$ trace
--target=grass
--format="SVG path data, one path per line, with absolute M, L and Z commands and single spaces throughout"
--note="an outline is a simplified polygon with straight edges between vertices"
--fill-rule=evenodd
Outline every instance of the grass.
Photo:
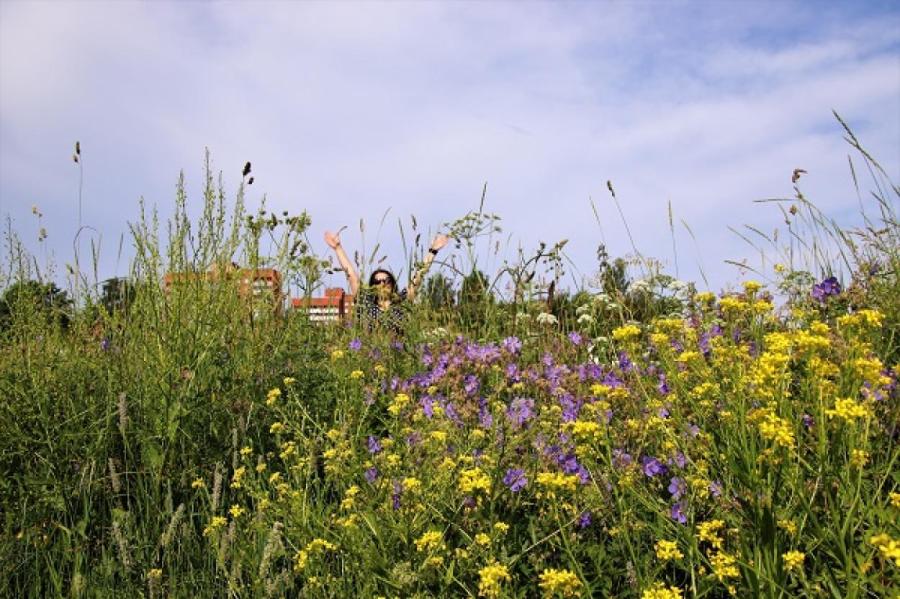
M 768 238 L 760 249 L 781 265 L 767 285 L 749 281 L 735 294 L 699 293 L 641 257 L 642 281 L 630 281 L 626 262 L 601 255 L 596 287 L 568 295 L 536 283 L 563 278 L 564 243 L 519 252 L 519 261 L 479 275 L 476 245 L 496 243 L 499 217 L 478 211 L 448 225 L 467 258 L 449 280 L 426 285 L 401 342 L 361 326 L 313 326 L 302 313 L 274 314 L 264 301 L 246 301 L 229 282 L 188 281 L 166 292 L 159 284 L 165 271 L 225 272 L 232 260 L 251 267 L 273 265 L 312 295 L 328 266 L 309 252 L 307 215 L 245 214 L 242 183 L 232 207 L 208 170 L 204 209 L 196 223 L 188 219 L 182 179 L 166 244 L 151 212 L 131 228 L 136 257 L 128 282 L 100 286 L 80 277 L 73 302 L 7 232 L 9 270 L 0 307 L 0 466 L 0 573 L 7 596 L 390 597 L 470 596 L 747 597 L 881 597 L 900 593 L 898 340 L 900 243 L 894 208 L 900 193 L 847 129 L 848 139 L 876 183 L 871 202 L 862 202 L 866 228 L 849 231 L 828 220 L 797 188 L 788 246 Z M 816 288 L 812 284 L 842 272 L 843 285 Z M 501 276 L 513 282 L 511 298 L 497 297 Z M 422 252 L 418 233 L 408 259 L 411 271 Z

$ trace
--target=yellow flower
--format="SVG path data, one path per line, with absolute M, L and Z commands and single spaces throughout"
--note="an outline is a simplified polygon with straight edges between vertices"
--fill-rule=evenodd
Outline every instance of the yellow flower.
M 199 489 L 205 487 L 205 483 L 203 478 L 198 478 L 193 481 L 191 485 L 193 489 Z
M 390 406 L 389 405 L 388 410 L 393 416 L 398 416 L 404 407 L 411 402 L 409 395 L 402 393 L 398 393 L 394 398 Z
M 891 505 L 895 508 L 900 508 L 900 492 L 891 492 L 889 496 L 890 497 Z
M 564 597 L 574 597 L 578 595 L 582 585 L 576 574 L 568 570 L 545 569 L 539 578 L 539 587 L 543 590 L 545 597 L 560 595 Z
M 415 542 L 417 552 L 429 552 L 443 548 L 443 544 L 442 533 L 439 531 L 429 531 L 421 535 Z
M 494 531 L 499 535 L 505 535 L 508 531 L 510 527 L 509 525 L 503 522 L 498 522 L 493 525 Z
M 881 554 L 883 559 L 890 560 L 894 560 L 895 565 L 900 567 L 900 542 L 883 533 L 875 536 L 870 539 L 870 544 L 878 548 Z
M 793 432 L 789 422 L 769 412 L 759 424 L 759 430 L 762 437 L 772 441 L 778 446 L 789 448 L 793 447 L 795 441 Z
M 635 325 L 630 324 L 615 328 L 612 332 L 612 338 L 617 341 L 626 342 L 638 338 L 641 332 L 639 327 Z
M 293 377 L 285 377 L 283 380 L 283 384 L 286 386 L 290 386 L 294 384 L 297 380 Z
M 702 522 L 697 525 L 698 537 L 699 541 L 703 542 L 704 541 L 709 542 L 714 548 L 721 548 L 722 544 L 722 540 L 718 535 L 718 531 L 725 527 L 724 521 L 720 520 L 710 520 L 712 521 Z
M 227 519 L 222 516 L 214 516 L 211 520 L 209 525 L 204 529 L 203 534 L 204 536 L 208 536 L 217 530 L 221 528 L 227 523 Z
M 266 405 L 271 406 L 275 403 L 282 394 L 282 390 L 278 388 L 274 388 L 267 392 Z
M 162 576 L 162 570 L 158 568 L 154 568 L 149 570 L 147 574 L 147 578 L 151 580 L 158 581 Z
M 859 449 L 855 449 L 851 451 L 850 460 L 851 465 L 857 468 L 861 468 L 868 462 L 869 458 L 869 453 L 863 450 Z
M 481 546 L 489 546 L 491 542 L 490 536 L 482 532 L 475 535 L 474 540 L 474 544 Z
M 353 370 L 350 374 L 350 378 L 353 380 L 357 380 L 363 377 L 365 373 L 361 370 L 356 369 L 358 370 Z
M 253 452 L 252 448 L 248 446 L 244 446 L 240 451 L 240 455 L 244 457 L 246 457 L 252 454 Z
M 749 295 L 753 295 L 763 287 L 761 283 L 753 280 L 749 280 L 742 283 L 745 292 Z
M 459 489 L 461 493 L 468 494 L 473 493 L 480 490 L 486 493 L 490 491 L 491 483 L 491 478 L 478 467 L 464 470 L 460 472 L 459 485 Z
M 333 350 L 331 354 L 331 359 L 334 361 L 338 360 L 344 357 L 344 352 L 341 350 Z
M 796 569 L 801 570 L 805 559 L 805 554 L 802 552 L 793 550 L 782 554 L 785 565 L 785 569 L 789 571 Z
M 537 475 L 535 480 L 538 485 L 547 489 L 551 492 L 562 490 L 575 491 L 579 480 L 578 475 L 568 475 L 558 472 L 542 472 Z
M 673 586 L 667 587 L 662 583 L 656 583 L 650 588 L 645 590 L 641 595 L 641 599 L 682 599 L 681 590 Z
M 430 557 L 426 559 L 423 565 L 426 567 L 432 567 L 436 568 L 441 566 L 444 562 L 443 556 L 435 555 Z
M 714 293 L 707 291 L 708 292 L 703 292 L 696 294 L 695 298 L 698 302 L 708 304 L 712 304 L 715 300 L 716 297 Z
M 233 518 L 237 519 L 246 512 L 246 509 L 241 506 L 237 504 L 233 504 L 229 510 L 229 512 Z
M 866 407 L 852 399 L 846 399 L 836 399 L 834 409 L 826 409 L 825 413 L 829 418 L 836 417 L 840 418 L 851 423 L 855 418 L 863 418 L 870 415 Z
M 479 596 L 491 598 L 495 598 L 500 596 L 502 591 L 502 583 L 511 581 L 511 577 L 506 566 L 494 563 L 484 567 L 479 572 Z
M 736 564 L 736 558 L 720 550 L 712 555 L 709 559 L 713 572 L 720 582 L 724 582 L 727 578 L 738 578 L 740 574 Z
M 277 434 L 282 432 L 286 429 L 285 428 L 284 424 L 280 422 L 274 422 L 270 427 L 270 433 L 273 434 Z
M 791 520 L 782 519 L 777 521 L 777 526 L 782 529 L 786 531 L 788 535 L 792 536 L 796 535 L 798 529 L 796 524 Z
M 231 488 L 239 489 L 243 487 L 242 480 L 246 473 L 246 467 L 242 466 L 235 470 L 231 484 Z
M 656 543 L 655 547 L 657 558 L 664 561 L 681 559 L 683 556 L 682 552 L 679 550 L 675 541 L 661 540 Z

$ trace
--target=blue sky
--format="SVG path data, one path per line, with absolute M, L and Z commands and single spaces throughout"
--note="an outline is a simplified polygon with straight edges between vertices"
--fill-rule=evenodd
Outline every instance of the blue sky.
M 0 2 L 0 209 L 30 248 L 62 265 L 70 261 L 77 224 L 78 171 L 70 156 L 76 139 L 84 153 L 84 220 L 101 246 L 100 275 L 127 274 L 127 253 L 117 261 L 118 239 L 137 216 L 140 196 L 169 214 L 179 170 L 185 170 L 190 200 L 199 200 L 205 147 L 233 193 L 245 161 L 252 160 L 255 179 L 247 203 L 254 209 L 264 193 L 269 209 L 310 212 L 314 250 L 325 254 L 322 231 L 348 225 L 343 242 L 351 250 L 361 247 L 358 220 L 367 221 L 369 249 L 382 214 L 391 209 L 380 241 L 395 272 L 404 266 L 396 222 L 411 215 L 433 230 L 477 207 L 485 181 L 488 185 L 486 210 L 499 214 L 511 250 L 569 238 L 568 255 L 584 277 L 594 273 L 596 245 L 604 240 L 614 256 L 632 251 L 605 184 L 611 179 L 640 251 L 675 268 L 667 219 L 667 203 L 674 209 L 680 278 L 697 281 L 701 264 L 715 290 L 743 276 L 726 258 L 759 265 L 759 254 L 727 228 L 749 224 L 767 232 L 784 224 L 778 210 L 753 200 L 792 195 L 792 169 L 805 168 L 802 191 L 830 215 L 853 223 L 857 202 L 847 164 L 848 150 L 831 109 L 841 114 L 896 182 L 900 179 L 900 7 L 894 2 L 759 2 L 429 3 L 323 2 L 228 3 L 28 2 Z M 41 248 L 31 206 L 38 205 L 49 236 Z M 590 199 L 599 207 L 601 226 L 594 220 Z M 693 229 L 697 245 L 679 222 L 683 219 Z

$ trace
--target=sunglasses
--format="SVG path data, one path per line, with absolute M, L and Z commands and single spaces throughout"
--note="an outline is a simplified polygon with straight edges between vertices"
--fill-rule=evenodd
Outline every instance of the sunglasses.
M 389 284 L 391 283 L 391 279 L 387 277 L 377 277 L 373 280 L 375 285 L 385 284 Z

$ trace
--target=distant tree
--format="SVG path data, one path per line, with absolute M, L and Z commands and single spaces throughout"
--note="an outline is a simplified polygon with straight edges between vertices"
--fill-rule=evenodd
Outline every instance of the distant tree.
M 597 256 L 599 264 L 599 270 L 598 275 L 601 291 L 613 297 L 622 298 L 628 290 L 630 283 L 627 271 L 627 262 L 621 258 L 616 258 L 611 261 L 605 245 L 601 244 L 598 248 L 597 252 Z
M 135 287 L 129 280 L 125 278 L 114 277 L 104 281 L 101 293 L 100 303 L 106 309 L 107 313 L 112 314 L 118 312 L 123 313 L 127 312 L 135 296 Z
M 0 329 L 6 330 L 15 321 L 20 318 L 27 318 L 36 316 L 48 323 L 54 323 L 66 329 L 70 322 L 73 304 L 66 291 L 60 289 L 53 283 L 42 283 L 33 280 L 16 282 L 6 289 L 0 299 Z
M 455 301 L 454 296 L 455 294 L 451 280 L 440 273 L 436 273 L 427 279 L 423 288 L 422 294 L 430 308 L 436 311 L 453 307 Z
M 494 303 L 494 298 L 490 292 L 488 279 L 482 271 L 473 268 L 473 271 L 463 279 L 458 295 L 458 315 L 463 326 L 471 327 L 473 331 L 477 331 L 485 324 L 489 312 Z

